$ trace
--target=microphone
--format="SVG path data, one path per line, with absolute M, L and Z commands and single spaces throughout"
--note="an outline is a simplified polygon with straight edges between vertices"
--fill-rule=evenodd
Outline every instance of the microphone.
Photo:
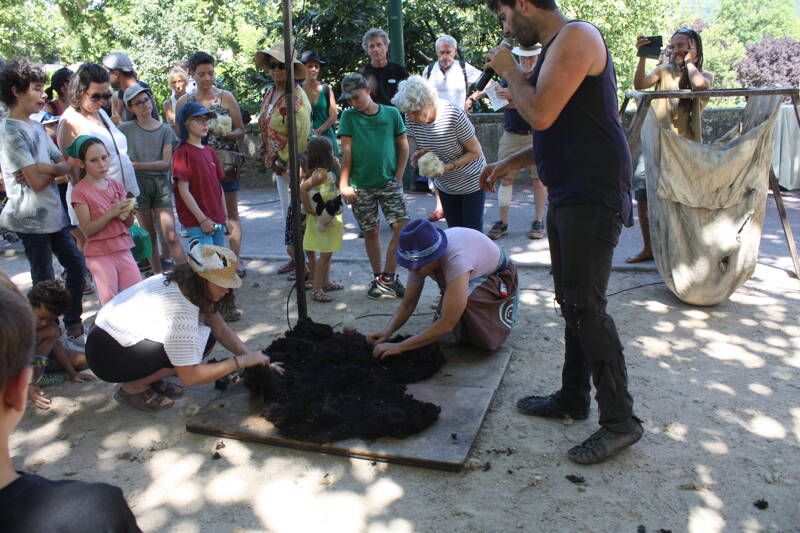
M 491 79 L 495 74 L 495 72 L 491 67 L 487 67 L 481 76 L 472 86 L 472 91 L 483 91 L 483 90 Z M 509 50 L 513 48 L 513 46 L 511 42 L 504 37 L 498 46 L 502 46 L 508 48 Z

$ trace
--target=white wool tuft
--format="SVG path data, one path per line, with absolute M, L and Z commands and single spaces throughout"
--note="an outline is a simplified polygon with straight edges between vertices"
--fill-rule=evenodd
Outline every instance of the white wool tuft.
M 418 159 L 419 170 L 421 175 L 427 177 L 434 177 L 441 176 L 444 172 L 444 163 L 432 152 L 427 152 Z

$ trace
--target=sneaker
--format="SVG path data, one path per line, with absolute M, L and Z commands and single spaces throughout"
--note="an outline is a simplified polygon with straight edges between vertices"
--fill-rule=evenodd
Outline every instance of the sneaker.
M 367 293 L 367 296 L 371 299 L 376 299 L 381 298 L 383 294 L 381 290 L 378 285 L 378 277 L 376 277 L 371 280 Z
M 531 229 L 528 233 L 528 239 L 540 239 L 544 237 L 545 233 L 544 225 L 542 221 L 535 220 L 532 224 Z
M 400 281 L 397 274 L 389 275 L 381 274 L 376 279 L 378 288 L 382 291 L 383 297 L 394 298 L 402 298 L 405 292 L 405 288 Z
M 501 221 L 496 221 L 487 234 L 490 239 L 495 240 L 507 234 L 508 228 L 508 224 L 504 223 Z
M 575 420 L 584 420 L 588 418 L 589 410 L 588 404 L 585 408 L 569 408 L 561 404 L 560 399 L 560 392 L 547 396 L 528 396 L 520 399 L 517 403 L 518 410 L 524 414 L 532 416 L 537 416 L 547 418 L 571 418 Z
M 643 429 L 641 424 L 637 423 L 636 428 L 629 432 L 623 433 L 615 432 L 603 427 L 602 427 L 581 444 L 570 449 L 567 453 L 568 458 L 577 463 L 582 464 L 593 464 L 601 462 L 607 459 L 619 451 L 630 446 L 640 440 L 643 434 Z
M 189 231 L 182 227 L 180 231 L 180 236 L 184 238 L 188 238 L 189 236 Z

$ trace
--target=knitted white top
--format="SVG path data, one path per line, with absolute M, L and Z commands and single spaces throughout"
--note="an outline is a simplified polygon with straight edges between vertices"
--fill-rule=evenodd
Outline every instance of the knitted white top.
M 200 323 L 200 315 L 199 308 L 188 300 L 181 292 L 176 281 L 164 286 L 164 275 L 155 275 L 119 293 L 99 311 L 95 323 L 117 341 L 121 346 L 129 347 L 145 339 L 163 344 L 170 362 L 175 366 L 187 366 L 201 363 L 204 350 L 211 331 L 209 327 Z

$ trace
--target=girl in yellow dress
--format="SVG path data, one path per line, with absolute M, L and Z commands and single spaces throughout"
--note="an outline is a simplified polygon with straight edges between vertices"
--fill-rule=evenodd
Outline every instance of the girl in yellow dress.
M 319 252 L 319 256 L 314 263 L 312 299 L 319 302 L 329 302 L 333 299 L 327 292 L 343 289 L 342 284 L 330 280 L 330 268 L 332 253 L 342 249 L 343 235 L 342 202 L 336 183 L 334 169 L 338 167 L 330 140 L 326 137 L 314 136 L 309 140 L 307 148 L 307 172 L 300 186 L 301 201 L 307 217 L 303 245 L 304 250 L 308 252 Z

